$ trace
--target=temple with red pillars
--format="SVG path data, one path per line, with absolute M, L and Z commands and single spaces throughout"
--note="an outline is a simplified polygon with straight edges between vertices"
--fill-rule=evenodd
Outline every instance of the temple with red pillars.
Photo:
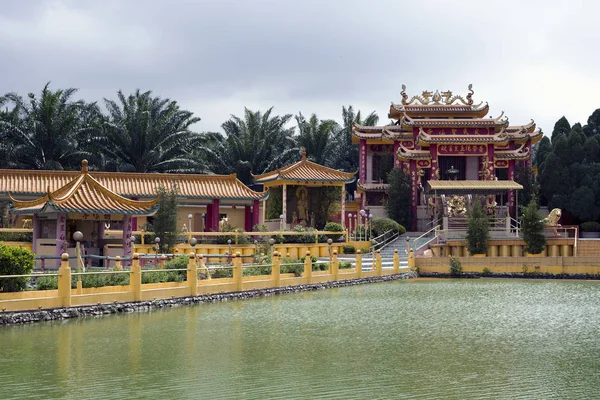
M 423 91 L 421 95 L 410 96 L 406 94 L 406 86 L 402 85 L 401 102 L 391 104 L 388 116 L 393 121 L 388 126 L 368 126 L 354 124 L 352 142 L 359 145 L 359 177 L 356 189 L 360 195 L 361 209 L 368 209 L 375 217 L 384 216 L 388 185 L 387 174 L 394 168 L 401 168 L 409 175 L 411 184 L 411 230 L 424 231 L 438 223 L 444 218 L 444 224 L 465 218 L 467 206 L 476 196 L 485 199 L 486 212 L 500 218 L 516 218 L 517 202 L 516 190 L 522 189 L 521 185 L 515 182 L 516 170 L 521 167 L 532 167 L 532 145 L 542 138 L 542 132 L 536 128 L 534 121 L 521 125 L 510 125 L 503 112 L 497 117 L 488 116 L 489 104 L 481 102 L 474 105 L 472 85 L 468 85 L 467 96 L 454 95 L 451 91 Z

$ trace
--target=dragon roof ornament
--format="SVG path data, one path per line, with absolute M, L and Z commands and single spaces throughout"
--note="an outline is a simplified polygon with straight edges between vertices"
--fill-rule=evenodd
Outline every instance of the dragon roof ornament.
M 464 99 L 461 95 L 455 95 L 449 90 L 440 93 L 437 89 L 434 94 L 430 91 L 423 91 L 421 95 L 416 95 L 409 99 L 408 95 L 406 93 L 406 85 L 402 84 L 402 90 L 401 94 L 402 98 L 402 104 L 405 105 L 417 104 L 419 103 L 423 105 L 452 105 L 458 102 L 468 106 L 473 105 L 472 95 L 475 93 L 472 89 L 472 84 L 467 85 L 469 92 Z

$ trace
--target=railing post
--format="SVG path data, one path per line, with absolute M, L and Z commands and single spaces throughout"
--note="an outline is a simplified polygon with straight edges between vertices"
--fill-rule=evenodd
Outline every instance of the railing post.
M 142 301 L 142 294 L 141 290 L 142 286 L 142 280 L 140 263 L 139 258 L 139 253 L 134 253 L 132 257 L 132 262 L 130 272 L 130 287 L 133 294 L 134 301 Z
M 376 275 L 378 276 L 382 276 L 382 262 L 380 250 L 378 249 L 376 252 L 375 267 L 376 265 Z
M 280 272 L 281 260 L 280 253 L 276 251 L 274 251 L 272 257 L 272 271 L 271 278 L 273 282 L 273 286 L 275 287 L 279 287 L 280 285 Z
M 242 268 L 242 261 L 241 256 L 239 252 L 236 252 L 236 253 L 233 260 L 233 276 L 235 284 L 235 291 L 242 291 L 242 275 L 243 277 Z
M 187 281 L 190 288 L 190 296 L 198 296 L 198 270 L 197 266 L 195 253 L 189 253 L 189 259 L 187 269 Z
M 361 250 L 357 250 L 356 254 L 356 258 L 355 271 L 357 275 L 357 278 L 362 278 L 362 255 Z
M 70 307 L 72 303 L 71 302 L 71 270 L 69 266 L 69 257 L 67 253 L 62 253 L 61 258 L 61 264 L 59 269 L 58 286 L 58 294 L 61 299 L 61 303 L 63 307 Z
M 339 262 L 338 257 L 337 250 L 334 250 L 333 253 L 331 269 L 332 270 L 333 278 L 334 281 L 337 281 L 339 277 Z
M 413 248 L 412 250 L 411 248 L 408 257 L 408 267 L 412 270 L 416 269 L 415 268 L 415 260 Z
M 395 274 L 399 273 L 399 257 L 398 250 L 396 249 L 394 250 L 393 261 L 393 271 Z
M 115 265 L 114 269 L 117 270 L 123 270 L 123 268 L 121 262 L 121 258 L 120 256 L 116 256 L 115 259 Z
M 306 251 L 304 265 L 304 274 L 303 274 L 306 280 L 306 284 L 311 284 L 312 282 L 312 262 L 311 258 L 310 251 Z

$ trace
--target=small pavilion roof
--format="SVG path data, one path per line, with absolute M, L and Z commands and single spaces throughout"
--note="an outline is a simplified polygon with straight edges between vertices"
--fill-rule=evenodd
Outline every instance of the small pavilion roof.
M 489 194 L 506 191 L 507 190 L 520 190 L 524 187 L 518 183 L 511 180 L 428 180 L 426 190 L 429 192 L 435 191 L 439 194 L 475 194 L 473 193 Z
M 178 190 L 178 196 L 189 199 L 218 199 L 247 201 L 256 200 L 265 200 L 268 196 L 268 192 L 257 192 L 250 189 L 239 180 L 235 174 L 225 175 L 178 174 L 144 173 L 101 172 L 91 171 L 90 175 L 101 185 L 110 191 L 124 197 L 151 198 L 155 197 L 159 187 L 170 187 L 176 185 Z M 19 170 L 18 170 L 0 170 L 0 194 L 5 193 L 24 195 L 45 195 L 48 191 L 52 192 L 62 187 L 80 175 L 78 171 Z
M 374 192 L 387 191 L 389 188 L 389 184 L 385 183 L 363 183 L 359 181 L 357 183 L 357 187 L 359 191 L 370 192 Z
M 18 214 L 30 214 L 59 212 L 64 213 L 86 213 L 132 215 L 149 215 L 154 213 L 157 208 L 158 195 L 154 200 L 145 201 L 133 200 L 120 196 L 102 185 L 88 173 L 88 165 L 87 160 L 83 160 L 81 173 L 65 185 L 51 192 L 49 188 L 44 196 L 34 200 L 16 200 L 9 192 L 8 194 L 12 202 L 11 211 Z
M 425 144 L 437 143 L 438 144 L 488 144 L 486 143 L 503 144 L 508 143 L 508 136 L 504 131 L 491 135 L 431 135 L 427 133 L 420 127 L 418 138 L 417 138 L 420 145 Z
M 477 105 L 461 104 L 414 104 L 408 105 L 392 103 L 390 109 L 388 116 L 389 118 L 398 120 L 405 114 L 412 116 L 447 117 L 451 116 L 460 118 L 461 117 L 472 117 L 481 118 L 487 115 L 489 111 L 489 107 L 488 103 L 481 103 Z
M 337 183 L 352 183 L 355 179 L 356 172 L 347 173 L 317 164 L 306 159 L 306 151 L 303 149 L 301 160 L 289 166 L 259 175 L 253 175 L 256 183 L 261 184 L 269 183 L 278 181 L 283 182 L 314 182 Z

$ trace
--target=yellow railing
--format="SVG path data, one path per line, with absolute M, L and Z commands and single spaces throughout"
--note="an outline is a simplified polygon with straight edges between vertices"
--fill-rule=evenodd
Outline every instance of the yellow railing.
M 327 271 L 313 271 L 313 264 L 310 257 L 305 258 L 302 276 L 281 273 L 282 254 L 275 252 L 272 256 L 271 275 L 251 276 L 243 277 L 243 268 L 255 267 L 251 264 L 244 266 L 239 252 L 232 258 L 233 266 L 219 267 L 233 269 L 233 278 L 198 279 L 199 273 L 209 271 L 203 257 L 190 253 L 186 270 L 186 280 L 182 282 L 174 282 L 147 284 L 142 284 L 142 274 L 149 271 L 141 268 L 138 254 L 134 254 L 130 270 L 105 271 L 101 273 L 130 273 L 130 285 L 93 288 L 82 288 L 80 282 L 72 289 L 72 276 L 97 273 L 98 272 L 72 273 L 66 253 L 62 255 L 61 265 L 58 271 L 58 290 L 0 293 L 0 311 L 12 311 L 87 305 L 102 303 L 143 301 L 157 299 L 164 299 L 225 292 L 231 292 L 301 285 L 367 277 L 374 277 L 408 272 L 407 268 L 400 269 L 399 259 L 396 252 L 392 262 L 393 266 L 390 270 L 382 268 L 381 254 L 378 252 L 371 270 L 363 271 L 362 255 L 358 251 L 354 269 L 340 271 L 338 253 L 334 251 Z M 22 277 L 35 277 L 41 275 L 31 274 Z M 116 269 L 122 268 L 119 262 Z M 1 280 L 8 276 L 0 276 Z

